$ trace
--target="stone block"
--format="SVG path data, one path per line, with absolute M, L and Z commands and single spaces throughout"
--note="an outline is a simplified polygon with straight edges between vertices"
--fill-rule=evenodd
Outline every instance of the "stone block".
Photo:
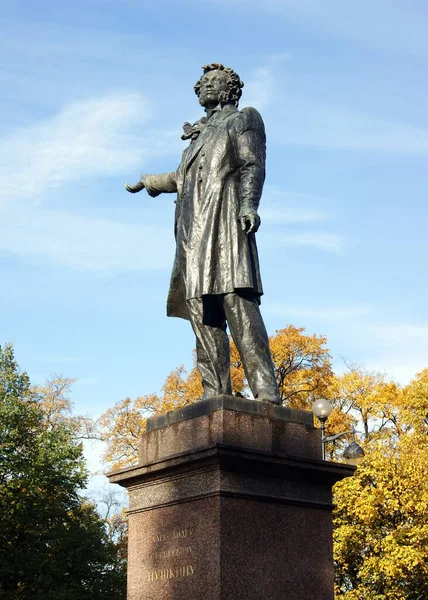
M 311 413 L 228 396 L 220 396 L 148 420 L 147 431 L 141 440 L 139 465 L 109 474 L 110 480 L 127 488 L 129 492 L 129 535 L 128 600 L 303 600 L 333 600 L 332 517 L 332 484 L 353 473 L 354 467 L 321 461 L 320 431 L 314 428 Z

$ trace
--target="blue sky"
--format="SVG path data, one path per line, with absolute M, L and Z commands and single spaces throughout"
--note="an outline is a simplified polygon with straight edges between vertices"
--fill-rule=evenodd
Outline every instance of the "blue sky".
M 308 333 L 326 334 L 339 371 L 342 357 L 385 372 L 404 383 L 428 364 L 427 263 L 428 53 L 428 6 L 424 0 L 264 0 L 157 0 L 76 0 L 72 2 L 1 0 L 0 115 L 0 263 L 1 267 L 0 344 L 13 341 L 19 362 L 37 384 L 54 372 L 79 379 L 73 391 L 76 410 L 96 417 L 121 398 L 159 391 L 168 372 L 183 363 L 190 368 L 194 340 L 188 322 L 165 317 L 165 302 L 173 256 L 173 196 L 129 195 L 122 182 L 137 182 L 141 173 L 175 171 L 185 144 L 180 139 L 182 123 L 202 116 L 193 88 L 206 62 L 221 62 L 235 69 L 245 82 L 241 106 L 256 106 L 264 118 L 268 140 L 267 180 L 260 208 L 262 223 L 258 238 L 265 294 L 262 308 L 269 334 L 289 323 L 306 328 Z

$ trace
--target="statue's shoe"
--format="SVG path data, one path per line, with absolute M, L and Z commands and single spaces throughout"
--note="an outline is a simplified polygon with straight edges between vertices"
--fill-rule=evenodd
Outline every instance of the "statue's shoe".
M 266 391 L 266 392 L 262 390 L 263 391 L 260 391 L 256 399 L 257 401 L 266 402 L 276 405 L 282 405 L 282 402 L 279 396 L 275 394 L 275 395 Z

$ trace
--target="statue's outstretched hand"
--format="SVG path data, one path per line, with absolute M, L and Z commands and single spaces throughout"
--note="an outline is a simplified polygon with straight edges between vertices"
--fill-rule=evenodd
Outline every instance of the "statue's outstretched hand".
M 125 187 L 129 193 L 137 193 L 145 188 L 149 196 L 154 197 L 159 196 L 160 192 L 154 188 L 150 187 L 147 183 L 146 179 L 150 179 L 150 176 L 142 174 L 140 181 L 135 185 L 130 185 L 127 183 L 125 183 Z
M 136 193 L 144 189 L 145 186 L 143 182 L 141 181 L 134 185 L 129 185 L 127 182 L 124 184 L 127 191 L 131 193 Z
M 254 213 L 255 214 L 246 215 L 239 217 L 239 221 L 243 230 L 246 234 L 253 233 L 257 232 L 260 226 L 261 220 L 258 214 Z

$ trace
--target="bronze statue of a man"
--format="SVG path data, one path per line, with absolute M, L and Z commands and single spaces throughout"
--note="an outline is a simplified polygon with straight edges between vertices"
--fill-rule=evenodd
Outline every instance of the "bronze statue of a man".
M 266 138 L 262 118 L 254 108 L 237 109 L 243 84 L 236 72 L 220 64 L 215 63 L 203 66 L 203 75 L 194 87 L 201 105 L 205 108 L 206 116 L 192 126 L 185 123 L 183 139 L 190 139 L 190 144 L 184 151 L 177 171 L 160 175 L 143 175 L 136 186 L 125 185 L 128 191 L 134 193 L 145 188 L 152 197 L 164 192 L 177 192 L 175 223 L 176 253 L 167 304 L 167 315 L 190 319 L 196 338 L 197 365 L 202 377 L 205 399 L 220 394 L 231 394 L 229 339 L 226 330 L 226 322 L 241 357 L 248 382 L 255 399 L 280 404 L 280 399 L 269 347 L 268 338 L 259 308 L 262 289 L 255 235 L 261 222 L 257 212 L 265 177 Z

